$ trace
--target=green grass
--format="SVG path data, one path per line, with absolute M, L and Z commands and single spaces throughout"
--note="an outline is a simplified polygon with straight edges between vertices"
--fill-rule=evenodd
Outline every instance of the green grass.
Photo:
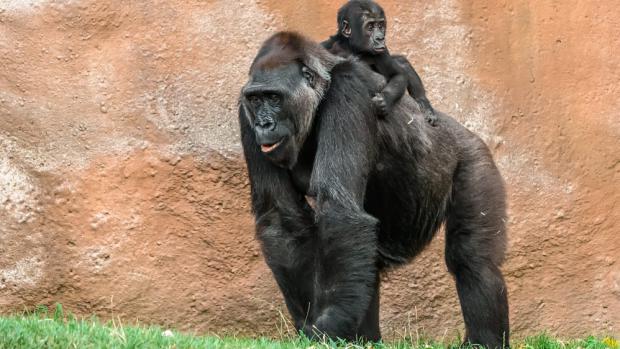
M 262 338 L 255 339 L 227 337 L 203 337 L 184 334 L 177 332 L 169 332 L 156 327 L 121 326 L 114 322 L 102 323 L 95 319 L 79 319 L 64 313 L 60 304 L 51 315 L 45 307 L 31 313 L 0 318 L 0 349 L 45 348 L 192 348 L 265 348 L 273 349 L 306 348 L 319 349 L 341 347 L 339 348 L 436 349 L 449 347 L 452 345 L 404 339 L 395 342 L 362 346 L 335 342 L 314 343 L 302 338 L 292 338 L 277 340 Z M 541 335 L 513 343 L 513 348 L 522 349 L 620 349 L 617 341 L 609 337 L 599 339 L 592 337 L 581 340 L 562 341 L 546 335 Z

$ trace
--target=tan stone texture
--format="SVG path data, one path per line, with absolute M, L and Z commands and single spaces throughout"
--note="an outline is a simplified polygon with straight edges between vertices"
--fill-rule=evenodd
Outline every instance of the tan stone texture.
M 242 1 L 0 0 L 0 314 L 61 302 L 70 312 L 158 325 L 199 333 L 280 335 L 285 306 L 255 242 L 248 194 L 249 186 L 240 149 L 236 117 L 237 95 L 246 78 L 249 65 L 261 42 L 277 30 L 298 30 L 319 41 L 335 31 L 338 1 Z M 407 54 L 425 82 L 430 101 L 480 135 L 491 148 L 508 186 L 510 211 L 509 254 L 503 269 L 508 282 L 512 327 L 516 337 L 545 331 L 567 337 L 589 334 L 620 334 L 620 15 L 620 1 L 561 1 L 419 0 L 413 1 L 382 1 L 388 16 L 388 44 L 392 52 Z M 448 338 L 464 331 L 454 287 L 443 261 L 442 233 L 431 247 L 412 264 L 389 275 L 383 283 L 382 329 L 391 338 L 418 332 Z

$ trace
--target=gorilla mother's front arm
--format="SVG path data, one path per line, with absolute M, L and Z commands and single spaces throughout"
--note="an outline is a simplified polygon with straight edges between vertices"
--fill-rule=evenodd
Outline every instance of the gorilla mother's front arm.
M 362 209 L 374 148 L 366 146 L 372 139 L 375 119 L 369 99 L 371 90 L 358 80 L 363 74 L 354 72 L 356 65 L 331 55 L 319 46 L 291 33 L 281 33 L 275 35 L 264 44 L 252 65 L 249 80 L 241 92 L 240 121 L 242 141 L 250 179 L 257 236 L 261 242 L 266 261 L 273 273 L 297 328 L 311 337 L 325 335 L 353 340 L 377 292 L 377 220 Z M 305 195 L 316 196 L 316 212 L 307 205 Z M 300 188 L 299 182 L 307 182 Z
M 351 119 L 356 111 L 339 116 L 337 106 L 329 103 L 340 103 L 335 99 L 327 98 L 327 103 L 322 106 L 322 118 L 317 120 L 316 133 L 321 135 L 317 143 L 316 158 L 312 170 L 308 194 L 316 196 L 316 212 L 305 206 L 303 193 L 299 193 L 292 183 L 290 174 L 287 169 L 275 165 L 264 156 L 242 106 L 239 110 L 242 141 L 251 184 L 252 208 L 256 218 L 256 232 L 261 244 L 266 260 L 282 292 L 288 309 L 298 330 L 302 330 L 309 338 L 323 334 L 348 339 L 355 333 L 367 310 L 374 293 L 377 274 L 376 265 L 376 234 L 377 220 L 363 211 L 363 201 L 371 153 L 361 143 L 368 139 L 370 130 Z M 332 85 L 332 92 L 338 87 Z
M 349 79 L 337 78 L 332 80 L 332 84 L 321 105 L 320 119 L 316 120 L 317 148 L 310 183 L 310 195 L 316 195 L 317 249 L 316 290 L 313 328 L 305 328 L 306 335 L 315 336 L 322 333 L 351 340 L 363 320 L 376 291 L 377 266 L 377 236 L 378 220 L 365 212 L 363 206 L 369 173 L 374 154 L 365 142 L 371 142 L 373 130 L 368 127 L 369 121 L 362 118 L 374 120 L 370 104 L 363 102 L 364 95 L 357 95 L 360 91 L 349 86 L 356 78 L 346 73 L 351 65 L 345 63 L 333 69 L 332 77 L 345 73 Z M 346 94 L 349 98 L 342 98 Z
M 303 207 L 302 202 L 303 198 L 297 195 L 286 169 L 276 166 L 263 155 L 255 138 L 255 132 L 249 121 L 242 104 L 239 109 L 239 118 L 241 138 L 251 186 L 252 210 L 255 216 L 256 234 L 260 242 L 265 259 L 273 274 L 284 297 L 285 302 L 297 329 L 301 329 L 305 323 L 312 299 L 312 273 L 314 262 L 313 255 L 306 252 L 313 248 L 312 242 L 308 237 L 313 235 L 313 214 Z

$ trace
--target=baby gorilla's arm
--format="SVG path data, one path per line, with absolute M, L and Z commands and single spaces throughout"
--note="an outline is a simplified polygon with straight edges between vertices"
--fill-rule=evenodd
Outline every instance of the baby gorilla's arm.
M 372 99 L 374 105 L 377 111 L 379 116 L 385 117 L 386 115 L 390 114 L 394 106 L 400 99 L 406 90 L 408 81 L 406 75 L 387 52 L 375 57 L 375 67 L 380 74 L 386 78 L 387 83 L 381 92 L 376 94 Z

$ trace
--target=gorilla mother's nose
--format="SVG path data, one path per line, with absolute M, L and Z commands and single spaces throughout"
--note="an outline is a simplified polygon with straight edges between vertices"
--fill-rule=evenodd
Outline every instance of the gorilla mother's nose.
M 265 131 L 269 131 L 274 130 L 276 125 L 275 121 L 271 118 L 257 118 L 255 122 L 255 127 L 261 129 Z

